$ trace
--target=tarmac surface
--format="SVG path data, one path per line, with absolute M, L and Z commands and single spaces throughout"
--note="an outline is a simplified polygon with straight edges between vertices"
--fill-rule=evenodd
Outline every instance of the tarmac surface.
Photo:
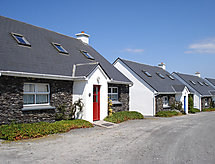
M 57 163 L 61 164 L 84 163 L 90 164 L 101 163 L 129 163 L 133 164 L 137 163 L 144 164 L 209 164 L 215 164 L 215 112 L 205 112 L 196 114 L 169 118 L 147 118 L 143 120 L 134 120 L 125 122 L 116 127 L 108 129 L 107 128 L 97 127 L 86 129 L 75 129 L 63 134 L 52 135 L 38 139 L 33 139 L 14 142 L 10 142 L 0 141 L 0 164 L 35 164 L 39 163 L 44 164 Z

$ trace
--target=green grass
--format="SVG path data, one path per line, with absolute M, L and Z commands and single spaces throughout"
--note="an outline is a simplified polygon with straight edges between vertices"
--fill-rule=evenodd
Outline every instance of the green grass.
M 188 113 L 192 113 L 193 114 L 199 112 L 200 112 L 200 110 L 196 108 L 191 108 L 193 109 L 189 109 L 188 112 Z
M 176 111 L 159 111 L 161 112 L 157 112 L 155 116 L 158 117 L 170 117 L 174 116 L 181 115 L 181 113 Z
M 36 138 L 44 136 L 51 134 L 62 133 L 70 131 L 71 129 L 82 128 L 86 128 L 93 127 L 93 126 L 90 122 L 83 120 L 77 119 L 79 120 L 69 120 L 57 121 L 53 123 L 42 122 L 36 123 L 27 123 L 17 124 L 13 123 L 9 125 L 1 125 L 0 128 L 0 139 L 8 140 L 10 141 L 14 141 L 23 139 Z
M 108 116 L 103 120 L 106 121 L 114 123 L 119 123 L 129 120 L 139 119 L 143 119 L 144 118 L 143 115 L 137 112 L 133 111 L 123 111 L 121 112 L 112 113 L 114 114 L 112 116 Z
M 215 108 L 207 108 L 205 109 L 201 110 L 204 112 L 215 111 Z

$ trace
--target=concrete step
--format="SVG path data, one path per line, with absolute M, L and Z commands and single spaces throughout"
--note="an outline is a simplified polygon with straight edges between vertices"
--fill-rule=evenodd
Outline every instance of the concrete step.
M 92 123 L 96 126 L 98 126 L 106 128 L 112 128 L 120 125 L 114 123 L 108 122 L 101 120 L 97 120 L 99 121 L 95 121 Z

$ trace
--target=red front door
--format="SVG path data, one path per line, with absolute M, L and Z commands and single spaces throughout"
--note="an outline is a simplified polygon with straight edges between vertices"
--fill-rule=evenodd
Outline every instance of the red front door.
M 100 120 L 100 86 L 96 85 L 94 85 L 93 88 L 93 121 L 98 120 Z

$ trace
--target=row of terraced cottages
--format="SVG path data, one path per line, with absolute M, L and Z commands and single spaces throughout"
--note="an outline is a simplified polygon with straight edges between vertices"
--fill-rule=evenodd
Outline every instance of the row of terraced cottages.
M 56 119 L 56 115 L 62 112 L 62 106 L 65 110 L 65 117 L 69 117 L 74 103 L 81 99 L 84 105 L 83 110 L 76 113 L 75 117 L 84 119 L 91 122 L 104 119 L 108 114 L 108 98 L 112 100 L 113 105 L 112 107 L 115 112 L 132 110 L 141 112 L 144 115 L 154 116 L 156 112 L 170 109 L 175 102 L 181 102 L 186 113 L 188 112 L 188 95 L 192 94 L 195 107 L 200 109 L 208 107 L 215 94 L 215 79 L 209 79 L 205 80 L 200 77 L 175 73 L 171 74 L 165 70 L 165 65 L 161 63 L 158 67 L 133 62 L 118 58 L 113 64 L 109 63 L 105 58 L 89 45 L 89 35 L 83 32 L 76 34 L 77 38 L 67 36 L 45 29 L 8 18 L 0 16 L 0 102 L 0 124 L 6 124 L 13 121 L 18 122 L 37 122 L 41 121 L 54 122 Z

